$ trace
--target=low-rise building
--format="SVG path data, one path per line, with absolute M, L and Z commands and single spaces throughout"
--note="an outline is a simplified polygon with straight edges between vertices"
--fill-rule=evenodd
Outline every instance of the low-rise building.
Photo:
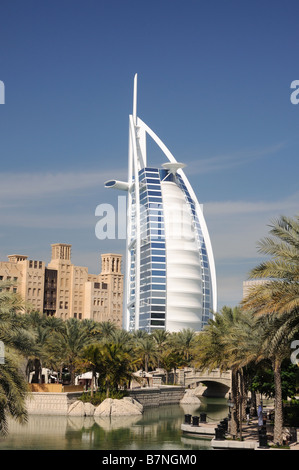
M 110 253 L 101 255 L 102 272 L 98 274 L 90 274 L 87 267 L 75 266 L 71 261 L 71 245 L 63 243 L 51 244 L 52 250 L 51 262 L 46 266 L 44 261 L 29 260 L 27 255 L 8 255 L 8 261 L 0 261 L 0 280 L 13 282 L 12 290 L 19 293 L 24 300 L 33 308 L 49 316 L 55 316 L 65 320 L 72 317 L 80 319 L 92 319 L 96 321 L 110 321 L 122 328 L 123 296 L 123 275 L 121 271 L 122 255 Z

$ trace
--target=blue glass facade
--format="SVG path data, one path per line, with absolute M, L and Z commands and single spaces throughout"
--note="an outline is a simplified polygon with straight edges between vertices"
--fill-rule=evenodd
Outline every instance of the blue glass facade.
M 202 326 L 207 323 L 211 315 L 212 304 L 210 295 L 211 289 L 210 272 L 204 238 L 201 229 L 196 212 L 195 205 L 182 178 L 178 175 L 175 176 L 164 169 L 150 168 L 146 167 L 139 171 L 138 176 L 139 191 L 140 213 L 140 284 L 139 307 L 139 329 L 145 330 L 149 332 L 157 328 L 165 330 L 167 310 L 167 280 L 166 247 L 162 193 L 161 182 L 166 181 L 176 182 L 184 194 L 193 220 L 202 270 L 203 307 L 202 312 Z M 136 274 L 136 188 L 132 193 L 132 227 L 130 243 L 131 247 L 130 294 L 129 310 L 130 314 L 129 329 L 135 330 Z

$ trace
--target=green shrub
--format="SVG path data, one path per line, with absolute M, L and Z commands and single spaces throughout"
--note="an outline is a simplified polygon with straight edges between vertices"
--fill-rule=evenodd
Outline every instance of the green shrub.
M 92 398 L 91 395 L 90 391 L 86 392 L 83 393 L 79 399 L 80 400 L 85 403 L 87 402 L 93 404 L 94 406 L 98 406 L 100 404 L 107 398 L 106 393 L 106 391 L 102 390 L 98 390 L 100 391 L 95 392 Z M 124 397 L 129 395 L 127 391 L 123 390 L 118 390 L 120 391 L 112 391 L 109 396 L 109 398 L 116 399 L 121 399 Z
M 290 400 L 292 401 L 284 402 L 283 413 L 285 426 L 286 425 L 294 427 L 299 427 L 299 401 L 297 400 Z

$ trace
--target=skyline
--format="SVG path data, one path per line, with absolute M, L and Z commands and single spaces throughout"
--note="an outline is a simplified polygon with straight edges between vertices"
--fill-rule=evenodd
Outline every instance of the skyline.
M 299 37 L 296 21 L 298 2 L 273 1 L 271 7 L 256 1 L 241 5 L 236 1 L 206 3 L 199 1 L 152 1 L 150 9 L 145 2 L 99 1 L 56 1 L 39 3 L 35 1 L 4 1 L 1 8 L 2 26 L 0 33 L 0 79 L 5 85 L 5 104 L 0 105 L 1 137 L 0 141 L 1 169 L 0 176 L 1 260 L 15 252 L 37 259 L 50 260 L 50 243 L 71 243 L 74 251 L 72 260 L 75 264 L 88 267 L 90 272 L 99 272 L 100 253 L 125 253 L 125 240 L 97 240 L 95 208 L 103 202 L 117 206 L 117 193 L 105 190 L 103 183 L 114 175 L 121 180 L 127 178 L 128 144 L 128 117 L 132 110 L 133 76 L 138 73 L 138 114 L 153 130 L 178 160 L 186 164 L 185 172 L 203 208 L 215 257 L 218 291 L 218 308 L 224 305 L 235 306 L 242 298 L 242 282 L 246 280 L 249 272 L 261 259 L 256 250 L 256 242 L 268 233 L 268 223 L 282 214 L 292 216 L 298 213 L 298 140 L 299 106 L 291 103 L 291 83 L 299 77 L 294 53 Z M 160 153 L 149 144 L 150 165 L 160 164 Z

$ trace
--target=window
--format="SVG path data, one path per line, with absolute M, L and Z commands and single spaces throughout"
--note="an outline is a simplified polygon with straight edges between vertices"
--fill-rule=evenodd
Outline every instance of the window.
M 166 275 L 166 271 L 158 270 L 153 270 L 152 273 L 153 276 L 163 276 L 165 277 Z
M 166 305 L 165 304 L 165 299 L 158 299 L 154 298 L 156 299 L 152 299 L 152 308 L 155 309 L 154 306 L 155 308 L 154 304 Z
M 152 183 L 157 184 L 159 180 L 158 176 L 157 176 L 156 179 L 147 178 L 147 182 L 150 183 Z M 155 177 L 156 175 L 152 174 L 154 175 L 149 175 L 151 174 L 147 175 L 150 176 Z
M 152 284 L 152 290 L 164 290 L 166 289 L 165 284 Z
M 160 191 L 160 195 L 161 193 L 161 189 L 160 185 L 155 184 L 151 184 L 149 185 L 148 186 L 148 190 L 151 190 L 155 190 Z M 149 192 L 150 195 L 150 191 Z
M 165 312 L 165 304 L 164 306 L 160 306 L 156 305 L 158 306 L 152 306 L 151 309 L 152 311 L 161 312 Z
M 163 313 L 151 313 L 151 318 L 157 318 L 161 319 L 165 318 L 165 314 Z
M 152 256 L 152 261 L 155 262 L 164 262 L 166 261 L 165 257 L 161 256 L 161 257 L 156 256 Z
M 161 269 L 165 269 L 165 262 L 164 264 L 160 263 L 162 264 L 156 263 L 152 263 L 152 268 L 155 269 L 159 269 L 157 270 Z
M 155 174 L 158 174 L 159 172 L 160 171 L 156 168 L 150 167 L 146 167 L 143 169 L 147 172 L 155 172 Z
M 152 277 L 151 279 L 153 283 L 164 283 L 165 285 L 165 277 Z
M 165 244 L 163 243 L 158 243 L 154 242 L 152 243 L 151 244 L 152 248 L 165 248 Z

